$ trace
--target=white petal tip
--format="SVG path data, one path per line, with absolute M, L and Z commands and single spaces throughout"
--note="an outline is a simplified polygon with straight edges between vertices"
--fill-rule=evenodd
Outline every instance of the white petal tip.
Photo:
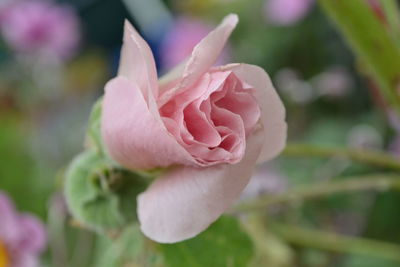
M 126 20 L 125 18 L 124 23 L 124 33 L 125 37 L 131 36 L 136 33 L 136 31 L 134 27 L 127 18 Z
M 238 24 L 239 20 L 239 18 L 237 14 L 232 14 L 234 13 L 227 15 L 223 20 L 223 24 L 230 24 L 234 27 Z

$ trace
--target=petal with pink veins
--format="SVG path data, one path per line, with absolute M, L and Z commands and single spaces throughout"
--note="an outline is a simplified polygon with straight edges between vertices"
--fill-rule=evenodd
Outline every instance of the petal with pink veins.
M 213 222 L 218 219 L 220 215 L 230 207 L 240 194 L 247 184 L 252 175 L 253 169 L 259 156 L 261 148 L 260 143 L 263 142 L 263 129 L 259 129 L 248 139 L 246 153 L 242 161 L 237 164 L 225 164 L 204 168 L 180 167 L 170 170 L 154 181 L 146 191 L 138 196 L 138 215 L 142 230 L 145 235 L 154 240 L 161 243 L 172 243 L 181 241 L 194 237 L 209 226 Z
M 189 153 L 184 149 L 166 129 L 161 119 L 154 116 L 150 111 L 143 96 L 138 88 L 136 84 L 121 76 L 110 81 L 106 86 L 104 99 L 101 126 L 102 136 L 107 148 L 113 159 L 122 165 L 130 169 L 147 169 L 157 167 L 165 167 L 174 164 L 196 165 L 197 163 Z

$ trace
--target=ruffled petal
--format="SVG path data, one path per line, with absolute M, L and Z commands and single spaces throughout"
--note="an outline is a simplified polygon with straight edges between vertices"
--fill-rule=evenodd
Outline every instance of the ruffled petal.
M 202 168 L 180 167 L 169 171 L 153 182 L 147 190 L 138 196 L 138 215 L 142 230 L 145 235 L 154 240 L 161 243 L 171 243 L 178 242 L 193 237 L 203 231 L 225 211 L 231 206 L 247 184 L 252 175 L 253 169 L 255 165 L 261 149 L 260 144 L 263 139 L 263 129 L 259 129 L 248 139 L 246 153 L 242 161 L 234 165 L 228 164 L 224 164 L 206 168 Z
M 261 122 L 265 130 L 263 146 L 258 162 L 268 161 L 278 155 L 284 148 L 286 144 L 287 130 L 287 125 L 285 121 L 285 108 L 274 87 L 267 73 L 261 68 L 254 65 L 240 64 L 238 65 L 231 65 L 230 69 L 235 73 L 240 80 L 246 83 L 256 90 L 254 93 L 261 110 Z
M 157 73 L 153 54 L 150 48 L 146 42 L 137 32 L 131 24 L 126 19 L 124 29 L 123 45 L 121 51 L 120 63 L 118 75 L 126 77 L 131 81 L 137 84 L 138 88 L 141 90 L 146 101 L 148 101 L 149 94 L 151 94 L 153 99 L 158 97 L 158 90 Z
M 238 23 L 238 16 L 235 14 L 231 14 L 226 16 L 220 25 L 212 31 L 195 46 L 189 59 L 186 63 L 184 68 L 180 65 L 172 71 L 174 74 L 167 74 L 163 80 L 162 84 L 170 84 L 173 78 L 181 76 L 182 77 L 177 85 L 172 87 L 166 86 L 166 92 L 162 92 L 162 94 L 158 100 L 160 106 L 166 103 L 172 96 L 180 93 L 198 80 L 205 72 L 209 70 L 216 61 L 221 53 L 231 33 Z
M 165 167 L 173 164 L 196 165 L 196 161 L 193 158 L 175 139 L 166 129 L 161 119 L 156 117 L 151 113 L 141 92 L 136 84 L 121 76 L 110 81 L 106 86 L 104 99 L 101 126 L 103 139 L 108 151 L 114 160 L 126 167 L 130 169 L 147 169 L 157 167 Z

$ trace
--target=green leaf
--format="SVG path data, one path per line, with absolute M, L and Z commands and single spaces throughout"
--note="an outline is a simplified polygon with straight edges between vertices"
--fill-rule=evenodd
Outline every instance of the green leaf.
M 253 246 L 251 241 L 247 234 L 243 232 L 236 218 L 223 216 L 205 231 L 195 238 L 182 242 L 174 244 L 164 244 L 159 246 L 164 256 L 167 266 L 174 267 L 219 267 L 223 266 L 238 267 L 248 266 L 253 254 Z
M 95 230 L 103 231 L 106 230 L 117 230 L 126 225 L 136 220 L 136 196 L 145 189 L 146 181 L 141 177 L 134 173 L 114 167 L 111 162 L 103 157 L 95 151 L 90 150 L 83 153 L 76 157 L 69 167 L 66 173 L 66 178 L 65 191 L 67 202 L 72 213 L 77 220 L 84 225 Z
M 374 80 L 379 84 L 380 88 L 388 103 L 391 103 L 400 113 L 400 96 L 397 92 L 400 76 L 400 51 L 385 24 L 381 22 L 367 1 L 363 0 L 320 0 L 319 2 L 324 10 L 332 19 L 336 24 L 361 62 L 366 65 L 367 70 Z
M 141 233 L 138 225 L 134 225 L 126 228 L 117 238 L 112 240 L 105 237 L 100 240 L 99 244 L 96 244 L 96 261 L 94 266 L 99 267 L 110 267 L 133 266 L 147 266 L 151 267 L 162 266 L 162 259 L 161 255 L 157 254 L 156 248 L 153 243 L 145 238 Z

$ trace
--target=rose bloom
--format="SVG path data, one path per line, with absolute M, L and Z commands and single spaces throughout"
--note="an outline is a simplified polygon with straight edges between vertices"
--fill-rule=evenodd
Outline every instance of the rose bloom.
M 42 54 L 54 56 L 64 59 L 72 56 L 76 49 L 80 38 L 78 18 L 71 8 L 55 4 L 48 1 L 32 0 L 26 1 L 16 1 L 5 7 L 1 13 L 0 28 L 3 38 L 10 47 L 17 52 L 33 54 Z
M 169 243 L 181 241 L 192 237 L 204 230 L 232 205 L 249 181 L 256 164 L 269 160 L 279 154 L 285 145 L 286 136 L 285 109 L 273 86 L 267 73 L 259 67 L 245 64 L 231 64 L 223 66 L 213 67 L 227 40 L 238 21 L 237 15 L 228 15 L 220 25 L 197 44 L 188 58 L 169 73 L 158 81 L 154 60 L 150 48 L 128 22 L 125 26 L 124 42 L 118 76 L 106 84 L 101 124 L 103 141 L 108 152 L 114 160 L 129 169 L 150 170 L 156 168 L 165 168 L 163 172 L 138 198 L 138 216 L 143 233 L 155 241 Z
M 44 250 L 46 243 L 46 234 L 42 223 L 37 219 L 31 215 L 25 214 L 18 214 L 9 198 L 5 194 L 0 191 L 0 267 L 40 267 L 38 259 L 40 253 Z

